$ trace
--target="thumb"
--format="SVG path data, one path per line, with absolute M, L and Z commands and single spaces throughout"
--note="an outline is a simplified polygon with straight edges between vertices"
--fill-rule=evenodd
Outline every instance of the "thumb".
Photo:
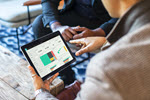
M 57 74 L 54 74 L 51 78 L 47 80 L 48 84 L 51 84 L 54 79 L 59 75 L 59 73 L 55 73 Z
M 36 73 L 32 66 L 28 66 L 28 68 L 30 71 L 31 75 L 37 74 Z
M 90 52 L 89 51 L 89 46 L 87 46 L 81 49 L 76 52 L 76 56 L 78 56 L 84 53 Z

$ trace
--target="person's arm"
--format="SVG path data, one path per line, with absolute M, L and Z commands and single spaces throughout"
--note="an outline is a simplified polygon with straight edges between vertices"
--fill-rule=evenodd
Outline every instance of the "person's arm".
M 144 100 L 148 97 L 150 96 L 148 91 L 150 90 L 149 83 L 150 85 L 150 61 L 149 63 L 150 55 L 150 38 L 149 40 L 150 33 L 149 35 L 150 29 L 150 25 L 146 25 L 131 33 L 126 33 L 128 34 L 122 37 L 114 44 L 109 48 L 99 53 L 93 58 L 92 59 L 87 68 L 86 74 L 86 78 L 85 83 L 81 86 L 81 90 L 76 100 L 137 100 L 138 98 L 142 98 L 142 100 Z
M 42 21 L 43 19 L 43 23 L 46 28 L 47 24 L 48 26 L 50 22 L 55 21 L 59 21 L 58 17 L 59 15 L 58 16 L 59 10 L 58 11 L 59 2 L 62 0 L 42 0 L 41 3 L 42 5 L 43 17 Z
M 62 0 L 42 0 L 41 4 L 42 3 L 43 16 L 43 20 L 42 18 L 43 22 L 45 28 L 48 24 L 53 32 L 57 31 L 61 31 L 60 32 L 65 40 L 66 41 L 68 41 L 73 38 L 73 35 L 77 34 L 71 27 L 67 25 L 63 26 L 61 24 L 59 21 L 59 9 L 58 11 L 59 2 Z
M 105 34 L 106 37 L 112 29 L 116 22 L 117 22 L 118 18 L 113 18 L 111 19 L 107 22 L 106 22 L 99 27 L 99 28 L 103 30 Z
M 36 99 L 37 100 L 47 100 L 45 99 L 52 100 L 59 100 L 56 98 L 52 95 L 51 95 L 49 91 L 50 91 L 50 85 L 55 78 L 60 74 L 58 73 L 54 74 L 52 77 L 47 80 L 43 81 L 41 78 L 41 77 L 38 76 L 33 68 L 34 67 L 29 66 L 28 69 L 29 69 L 33 79 L 33 83 L 35 91 Z
M 85 27 L 76 27 L 72 30 L 82 32 L 79 34 L 75 34 L 77 35 L 73 36 L 73 39 L 78 39 L 87 37 L 96 36 L 103 36 L 103 37 L 107 36 L 113 27 L 115 23 L 116 23 L 118 19 L 116 18 L 112 18 L 112 19 L 107 22 L 106 22 L 99 27 L 97 28 L 92 30 Z

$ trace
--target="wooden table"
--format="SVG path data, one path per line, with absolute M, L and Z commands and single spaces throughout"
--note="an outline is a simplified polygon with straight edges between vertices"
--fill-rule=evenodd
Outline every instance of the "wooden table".
M 32 80 L 32 78 L 29 71 L 27 67 L 28 65 L 28 63 L 24 60 L 17 56 L 16 55 L 5 48 L 1 46 L 0 47 L 0 100 L 26 100 L 33 99 L 34 97 L 34 90 Z M 63 89 L 62 80 L 61 83 L 59 78 L 59 82 L 54 80 L 54 84 L 57 85 L 59 84 L 59 88 L 61 84 L 62 89 Z

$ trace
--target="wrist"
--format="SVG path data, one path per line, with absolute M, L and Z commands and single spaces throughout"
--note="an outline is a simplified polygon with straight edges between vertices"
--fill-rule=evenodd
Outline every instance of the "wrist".
M 61 27 L 61 24 L 59 22 L 55 22 L 50 25 L 52 26 L 50 26 L 52 31 L 54 31 L 59 27 Z
M 103 29 L 99 28 L 97 28 L 92 31 L 96 33 L 94 34 L 97 36 L 106 36 L 106 35 Z
M 45 90 L 41 88 L 42 89 L 37 89 L 35 92 L 35 96 L 36 96 L 42 92 L 46 91 Z

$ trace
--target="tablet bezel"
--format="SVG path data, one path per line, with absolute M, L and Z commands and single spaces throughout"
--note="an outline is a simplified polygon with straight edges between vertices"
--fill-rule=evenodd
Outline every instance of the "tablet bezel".
M 41 77 L 43 81 L 45 80 L 56 73 L 61 71 L 68 67 L 69 65 L 76 61 L 76 60 L 73 54 L 67 44 L 62 36 L 58 30 L 57 32 L 51 33 L 49 33 L 49 34 L 42 37 L 29 43 L 25 45 L 21 46 L 21 50 L 29 63 L 34 69 L 37 74 L 37 75 Z M 69 52 L 71 55 L 73 59 L 62 66 L 55 70 L 43 77 L 40 76 L 34 65 L 28 55 L 26 51 L 25 52 L 25 48 L 31 49 L 32 48 L 38 45 L 51 39 L 57 36 L 60 36 Z

